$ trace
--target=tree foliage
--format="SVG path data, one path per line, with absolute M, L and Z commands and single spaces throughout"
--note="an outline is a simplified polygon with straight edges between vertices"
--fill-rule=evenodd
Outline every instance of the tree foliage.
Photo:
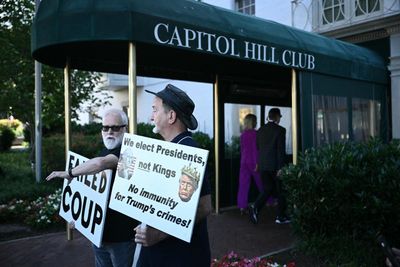
M 12 110 L 12 115 L 17 118 L 34 126 L 35 99 L 34 78 L 34 61 L 31 56 L 30 39 L 31 26 L 34 15 L 34 1 L 30 0 L 2 0 L 0 6 L 0 117 L 6 117 Z M 42 121 L 44 132 L 58 130 L 62 131 L 64 123 L 64 77 L 62 69 L 57 69 L 43 65 L 42 72 Z M 75 70 L 71 74 L 71 118 L 77 118 L 77 112 L 82 110 L 81 105 L 84 102 L 92 103 L 89 108 L 94 108 L 107 103 L 108 94 L 97 89 L 96 86 L 100 79 L 100 74 Z M 103 94 L 103 97 L 98 98 L 99 94 Z

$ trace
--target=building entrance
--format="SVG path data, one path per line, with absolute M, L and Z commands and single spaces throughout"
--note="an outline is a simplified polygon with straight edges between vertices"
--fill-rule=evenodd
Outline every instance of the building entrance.
M 243 133 L 245 129 L 244 120 L 247 114 L 254 114 L 257 118 L 257 122 L 255 130 L 258 130 L 266 121 L 269 109 L 273 107 L 277 107 L 281 110 L 282 118 L 280 125 L 286 129 L 286 150 L 288 163 L 291 161 L 292 151 L 292 122 L 291 118 L 292 114 L 292 108 L 290 107 L 257 105 L 251 104 L 240 104 L 226 103 L 224 106 L 224 112 L 225 116 L 224 127 L 225 131 L 224 138 L 224 145 L 223 158 L 224 168 L 222 172 L 222 182 L 220 186 L 221 198 L 221 208 L 237 206 L 237 198 L 239 187 L 239 183 L 241 159 L 247 155 L 241 155 L 241 146 L 240 137 Z M 252 177 L 248 196 L 248 201 L 253 203 L 259 191 L 255 181 Z

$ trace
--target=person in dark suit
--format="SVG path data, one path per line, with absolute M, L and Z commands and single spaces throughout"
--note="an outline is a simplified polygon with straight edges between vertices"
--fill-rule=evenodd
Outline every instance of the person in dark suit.
M 279 178 L 281 170 L 285 163 L 285 158 L 286 154 L 285 149 L 285 138 L 286 132 L 285 128 L 279 125 L 282 116 L 279 108 L 271 108 L 268 114 L 268 123 L 264 125 L 257 131 L 256 142 L 259 155 L 258 164 L 258 171 L 260 172 L 264 189 L 257 198 L 254 204 L 250 206 L 249 214 L 251 222 L 255 224 L 258 223 L 258 216 L 260 211 L 265 204 L 267 199 L 275 194 L 278 200 L 278 210 L 277 217 L 275 222 L 279 224 L 289 223 L 290 221 L 286 213 L 286 200 L 283 194 L 281 181 Z

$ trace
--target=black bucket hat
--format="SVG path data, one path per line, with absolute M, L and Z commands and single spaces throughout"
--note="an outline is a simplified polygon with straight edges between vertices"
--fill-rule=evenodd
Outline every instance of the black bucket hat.
M 188 95 L 183 91 L 174 85 L 168 84 L 163 90 L 156 93 L 148 90 L 144 90 L 147 92 L 155 95 L 160 98 L 176 112 L 178 117 L 189 129 L 193 130 L 198 127 L 198 123 L 196 119 L 193 115 L 193 110 L 194 112 L 195 105 Z

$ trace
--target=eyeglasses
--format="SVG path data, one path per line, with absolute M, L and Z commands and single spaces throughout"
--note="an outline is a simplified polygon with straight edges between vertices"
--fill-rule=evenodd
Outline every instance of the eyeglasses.
M 116 132 L 120 130 L 122 128 L 127 126 L 125 125 L 117 125 L 107 126 L 103 125 L 102 127 L 102 131 L 104 132 L 108 132 L 110 129 L 114 132 Z

